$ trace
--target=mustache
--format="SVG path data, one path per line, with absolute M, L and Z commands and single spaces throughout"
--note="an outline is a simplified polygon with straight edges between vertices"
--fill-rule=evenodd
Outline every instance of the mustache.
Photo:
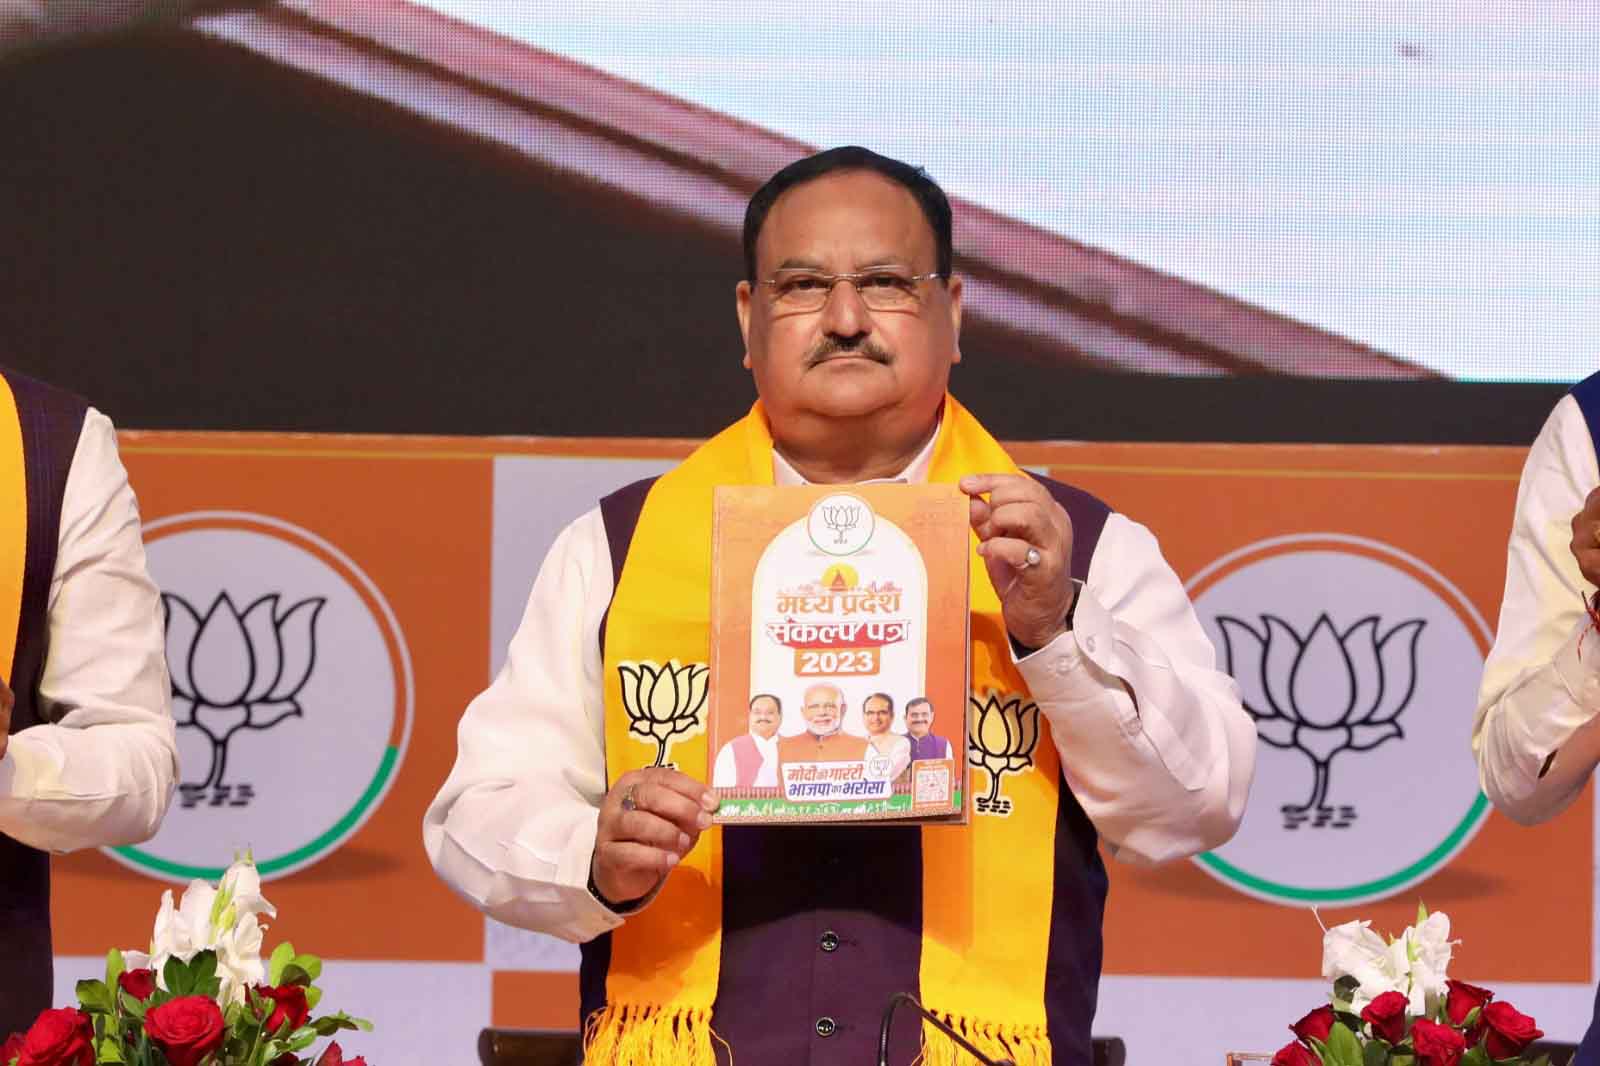
M 812 348 L 805 359 L 807 367 L 815 366 L 832 357 L 843 354 L 848 354 L 866 357 L 880 363 L 888 363 L 892 358 L 891 353 L 870 336 L 848 338 L 830 335 L 822 337 Z

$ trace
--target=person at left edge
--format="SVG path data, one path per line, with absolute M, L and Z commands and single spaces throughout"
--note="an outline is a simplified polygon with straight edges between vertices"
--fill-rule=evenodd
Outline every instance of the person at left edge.
M 178 764 L 158 592 L 147 573 L 136 501 L 119 458 L 114 430 L 108 418 L 74 396 L 0 367 L 0 919 L 0 1036 L 26 1029 L 49 1003 L 53 987 L 48 855 L 87 847 L 136 843 L 155 835 L 173 794 Z

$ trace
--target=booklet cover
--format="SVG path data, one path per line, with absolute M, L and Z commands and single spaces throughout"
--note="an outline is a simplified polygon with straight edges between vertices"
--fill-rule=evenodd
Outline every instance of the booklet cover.
M 968 581 L 969 503 L 955 485 L 886 484 L 718 488 L 715 494 L 708 729 L 713 755 L 711 785 L 722 799 L 715 821 L 726 824 L 887 820 L 965 822 L 968 781 L 965 735 L 969 639 Z

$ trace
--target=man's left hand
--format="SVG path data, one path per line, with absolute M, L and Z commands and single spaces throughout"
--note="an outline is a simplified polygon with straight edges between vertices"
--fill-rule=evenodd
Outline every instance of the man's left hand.
M 962 477 L 958 487 L 970 497 L 970 518 L 990 579 L 1000 599 L 1007 631 L 1018 643 L 1032 650 L 1044 647 L 1066 630 L 1065 620 L 1077 590 L 1069 571 L 1074 536 L 1069 516 L 1040 483 L 1026 475 L 984 474 Z M 1031 549 L 1038 561 L 1029 563 Z
M 5 680 L 0 680 L 0 757 L 4 757 L 7 749 L 11 720 L 11 714 L 14 703 L 14 695 Z

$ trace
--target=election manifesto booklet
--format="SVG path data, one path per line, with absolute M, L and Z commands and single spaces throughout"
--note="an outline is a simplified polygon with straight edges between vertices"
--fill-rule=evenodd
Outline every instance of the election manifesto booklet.
M 856 822 L 870 820 L 964 822 L 968 780 L 965 733 L 969 638 L 968 587 L 969 503 L 954 485 L 885 484 L 718 488 L 715 494 L 708 729 L 712 759 L 710 783 L 722 800 L 714 820 L 724 824 Z

